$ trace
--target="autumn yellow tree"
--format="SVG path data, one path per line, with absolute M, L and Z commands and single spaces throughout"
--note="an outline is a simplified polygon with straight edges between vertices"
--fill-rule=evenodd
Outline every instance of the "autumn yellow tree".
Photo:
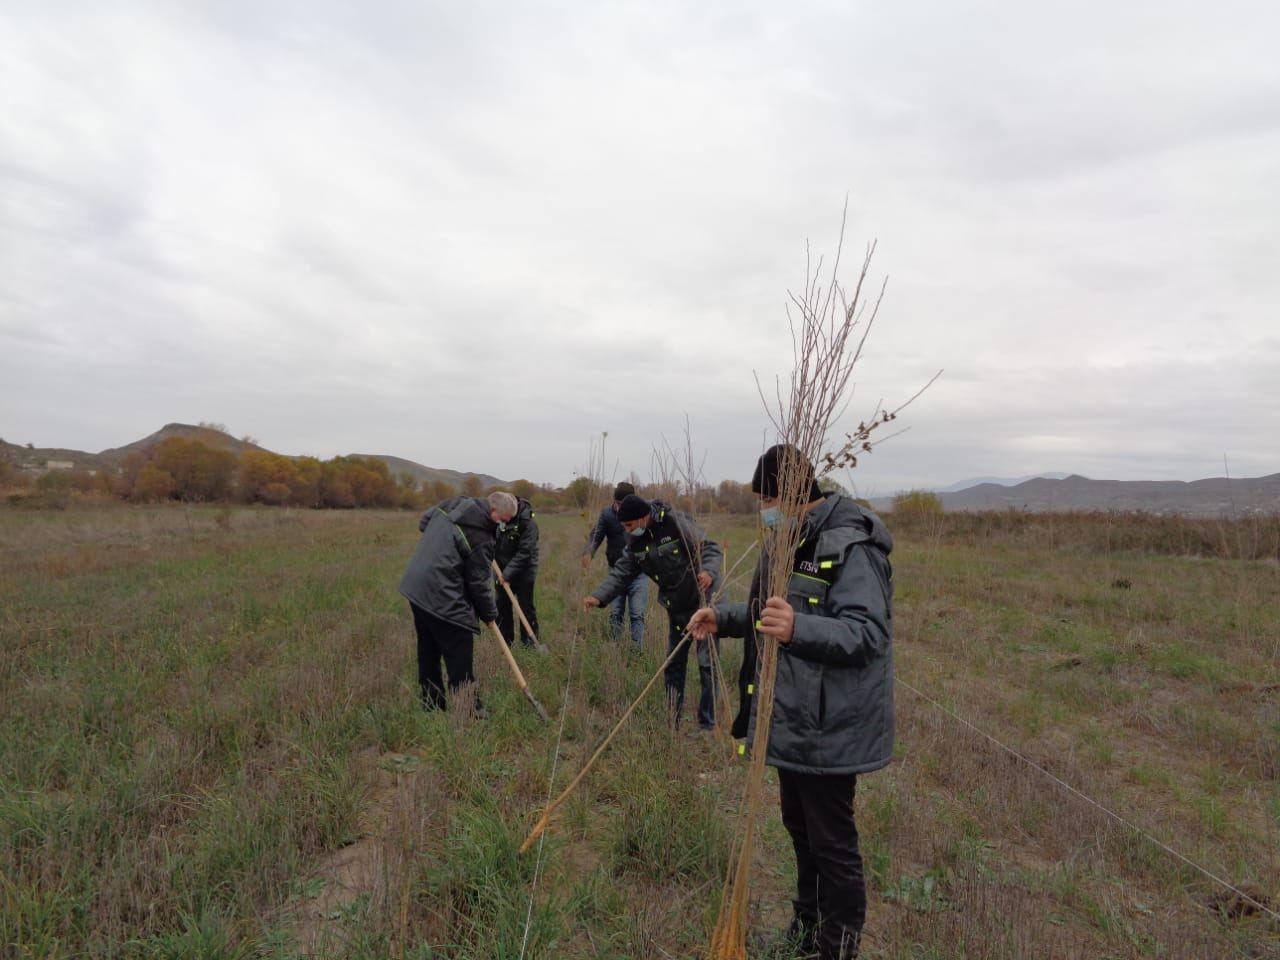
M 144 463 L 138 471 L 130 492 L 129 499 L 135 502 L 151 503 L 168 499 L 174 492 L 176 485 L 172 475 L 152 463 Z
M 275 505 L 300 502 L 294 494 L 304 486 L 298 463 L 289 458 L 266 451 L 248 450 L 241 455 L 239 465 L 239 486 L 241 498 L 247 502 L 257 502 Z
M 197 440 L 180 437 L 169 437 L 152 448 L 150 458 L 157 468 L 166 472 L 173 478 L 174 487 L 171 495 L 183 500 L 199 502 L 223 500 L 229 497 L 238 459 L 230 451 L 205 444 Z
M 510 491 L 514 496 L 534 502 L 538 489 L 532 482 L 526 479 L 520 479 L 513 482 L 510 487 Z
M 457 495 L 457 490 L 454 486 L 443 480 L 438 479 L 431 482 L 431 487 L 429 499 L 432 504 L 439 503 L 452 498 Z

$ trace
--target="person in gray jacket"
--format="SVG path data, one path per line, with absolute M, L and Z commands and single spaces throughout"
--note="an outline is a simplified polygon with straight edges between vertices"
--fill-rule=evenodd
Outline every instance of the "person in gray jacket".
M 857 777 L 889 764 L 894 745 L 891 537 L 880 519 L 845 496 L 820 493 L 809 469 L 809 501 L 796 522 L 803 524 L 785 596 L 759 597 L 759 572 L 749 602 L 705 607 L 695 613 L 689 625 L 695 636 L 747 636 L 753 624 L 758 634 L 779 642 L 772 720 L 765 761 L 778 769 L 782 818 L 794 845 L 798 878 L 793 920 L 788 935 L 804 953 L 815 953 L 824 960 L 856 958 L 866 909 L 865 886 L 853 805 Z M 765 524 L 785 522 L 778 514 L 778 460 L 783 448 L 773 447 L 759 459 L 751 487 L 759 495 Z M 761 554 L 759 571 L 769 570 L 769 556 Z M 756 717 L 753 708 L 747 740 L 751 743 Z
M 418 675 L 422 700 L 427 710 L 446 707 L 442 661 L 451 693 L 475 679 L 473 669 L 474 639 L 482 620 L 486 627 L 497 620 L 492 564 L 497 532 L 517 511 L 516 499 L 509 493 L 495 491 L 484 500 L 468 497 L 451 498 L 423 513 L 419 523 L 421 537 L 399 585 L 399 592 L 410 602 L 417 637 Z M 478 696 L 474 702 L 478 713 L 483 711 Z
M 587 610 L 604 606 L 627 590 L 633 581 L 644 574 L 658 585 L 660 602 L 667 610 L 669 618 L 669 653 L 682 641 L 685 627 L 693 613 L 712 595 L 720 580 L 723 554 L 718 544 L 709 539 L 692 519 L 657 499 L 651 503 L 632 493 L 621 500 L 617 514 L 630 542 L 602 585 L 582 602 Z M 700 685 L 698 720 L 700 729 L 709 730 L 715 726 L 715 679 L 708 646 L 700 645 L 698 658 Z M 683 706 L 689 644 L 685 644 L 665 670 L 664 680 L 674 721 L 678 722 Z

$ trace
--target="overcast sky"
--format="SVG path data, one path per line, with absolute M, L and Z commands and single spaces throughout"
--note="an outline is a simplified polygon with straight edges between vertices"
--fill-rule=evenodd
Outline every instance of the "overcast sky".
M 584 463 L 589 438 L 607 430 L 610 465 L 648 475 L 652 445 L 679 438 L 687 412 L 709 479 L 748 478 L 766 430 L 752 371 L 770 379 L 791 365 L 785 294 L 803 284 L 806 240 L 819 252 L 833 249 L 847 194 L 849 247 L 877 238 L 876 275 L 891 278 L 850 417 L 909 396 L 940 367 L 945 376 L 903 416 L 910 429 L 865 460 L 853 479 L 866 494 L 990 475 L 1067 471 L 1111 479 L 1199 477 L 1280 472 L 1280 7 L 1272 3 L 887 4 L 665 3 L 24 3 L 0 2 L 0 437 L 96 451 L 132 441 L 171 421 L 217 421 L 282 453 L 388 452 L 429 464 L 561 483 Z

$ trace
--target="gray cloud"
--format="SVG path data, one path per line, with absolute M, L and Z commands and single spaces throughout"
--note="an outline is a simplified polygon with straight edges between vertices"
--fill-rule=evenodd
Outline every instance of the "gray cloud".
M 1271 438 L 1280 433 L 1275 305 L 1280 300 L 1277 177 L 1280 172 L 1280 70 L 1267 43 L 1280 19 L 1267 5 L 1088 5 L 1061 12 L 1005 5 L 905 4 L 856 12 L 818 2 L 784 12 L 767 4 L 524 5 L 247 4 L 113 6 L 43 4 L 0 12 L 0 430 L 7 438 L 96 449 L 129 441 L 169 420 L 217 419 L 286 452 L 386 451 L 436 464 L 563 482 L 583 460 L 587 438 L 606 429 L 621 470 L 647 472 L 652 445 L 679 435 L 687 411 L 711 477 L 745 476 L 765 433 L 753 371 L 767 380 L 788 365 L 785 292 L 802 283 L 806 240 L 829 253 L 847 192 L 851 250 L 878 236 L 877 267 L 893 275 L 851 416 L 908 396 L 940 366 L 948 375 L 910 410 L 911 430 L 868 458 L 856 482 L 874 493 L 979 474 L 1066 470 L 1113 477 L 1195 477 L 1218 472 L 1225 452 L 1237 474 L 1280 470 Z

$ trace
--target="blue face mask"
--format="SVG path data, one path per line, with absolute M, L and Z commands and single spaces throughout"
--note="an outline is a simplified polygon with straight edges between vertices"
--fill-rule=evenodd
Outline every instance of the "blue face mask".
M 633 537 L 638 538 L 644 535 L 646 531 L 646 527 L 637 527 L 630 532 L 630 536 Z
M 760 509 L 760 518 L 764 526 L 773 529 L 780 525 L 782 518 L 782 512 L 778 506 Z

